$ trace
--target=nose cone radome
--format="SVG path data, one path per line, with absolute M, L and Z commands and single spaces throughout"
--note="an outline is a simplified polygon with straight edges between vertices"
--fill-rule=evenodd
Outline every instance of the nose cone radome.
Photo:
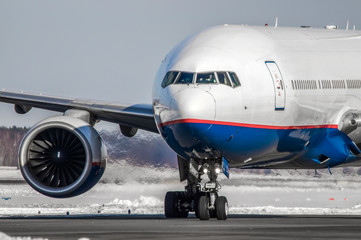
M 208 134 L 213 125 L 213 120 L 215 120 L 216 108 L 215 100 L 210 93 L 201 89 L 191 88 L 187 88 L 174 94 L 170 105 L 171 113 L 170 124 L 166 125 L 162 130 L 162 135 L 172 149 L 182 156 L 196 156 L 200 158 L 204 156 L 201 154 L 207 154 L 203 157 L 209 157 L 209 152 L 204 153 L 205 149 L 210 149 L 208 139 Z
M 177 120 L 183 120 L 187 121 L 196 119 L 197 120 L 208 120 L 212 121 L 215 119 L 215 115 L 216 109 L 215 100 L 212 95 L 208 92 L 204 90 L 195 88 L 189 88 L 178 92 L 175 94 L 171 103 L 171 118 Z

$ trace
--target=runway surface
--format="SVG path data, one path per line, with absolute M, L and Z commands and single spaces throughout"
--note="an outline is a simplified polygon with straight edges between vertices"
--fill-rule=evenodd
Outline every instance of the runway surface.
M 161 215 L 142 215 L 138 216 L 116 215 L 112 215 L 95 217 L 89 216 L 66 216 L 46 218 L 47 217 L 19 218 L 4 218 L 0 219 L 0 231 L 12 237 L 18 236 L 36 238 L 61 239 L 78 239 L 82 238 L 95 239 L 307 239 L 360 239 L 361 233 L 361 216 L 326 216 L 286 216 L 234 215 L 225 221 L 209 220 L 211 221 L 201 221 L 195 218 L 181 219 L 166 219 Z

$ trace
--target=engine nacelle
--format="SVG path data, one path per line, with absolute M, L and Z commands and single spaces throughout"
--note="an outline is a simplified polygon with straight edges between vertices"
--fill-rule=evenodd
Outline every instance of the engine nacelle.
M 348 135 L 348 136 L 356 145 L 360 150 L 361 148 L 361 112 L 353 111 L 349 111 L 344 114 L 341 118 L 338 128 L 339 130 Z
M 107 155 L 105 146 L 98 132 L 90 125 L 86 122 L 80 119 L 68 116 L 60 116 L 46 119 L 37 124 L 26 134 L 21 143 L 19 151 L 19 165 L 23 176 L 28 184 L 37 191 L 47 196 L 59 198 L 71 197 L 76 196 L 85 192 L 92 188 L 100 179 L 104 172 L 106 164 L 106 159 Z

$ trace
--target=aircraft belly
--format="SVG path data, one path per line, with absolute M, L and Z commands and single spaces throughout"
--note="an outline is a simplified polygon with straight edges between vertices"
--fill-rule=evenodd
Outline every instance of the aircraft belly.
M 235 126 L 230 123 L 221 123 L 213 121 L 203 121 L 199 120 L 194 122 L 185 120 L 179 121 L 175 124 L 166 125 L 161 127 L 161 133 L 166 141 L 173 150 L 186 159 L 195 158 L 213 159 L 225 156 L 231 167 L 250 168 L 319 168 L 332 167 L 350 162 L 356 161 L 357 157 L 350 151 L 351 141 L 346 135 L 334 128 L 329 127 L 288 129 L 264 128 L 257 126 Z

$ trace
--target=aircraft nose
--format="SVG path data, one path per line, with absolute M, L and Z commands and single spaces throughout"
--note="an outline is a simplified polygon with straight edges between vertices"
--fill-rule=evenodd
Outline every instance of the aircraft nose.
M 185 89 L 176 93 L 173 97 L 171 104 L 171 119 L 178 119 L 185 122 L 189 121 L 200 120 L 207 120 L 212 121 L 215 119 L 216 109 L 215 99 L 213 97 L 210 93 L 204 90 L 195 88 L 191 88 L 189 89 Z M 198 129 L 194 129 L 193 128 L 194 132 L 199 132 L 204 130 Z M 207 124 L 209 127 L 211 126 Z

